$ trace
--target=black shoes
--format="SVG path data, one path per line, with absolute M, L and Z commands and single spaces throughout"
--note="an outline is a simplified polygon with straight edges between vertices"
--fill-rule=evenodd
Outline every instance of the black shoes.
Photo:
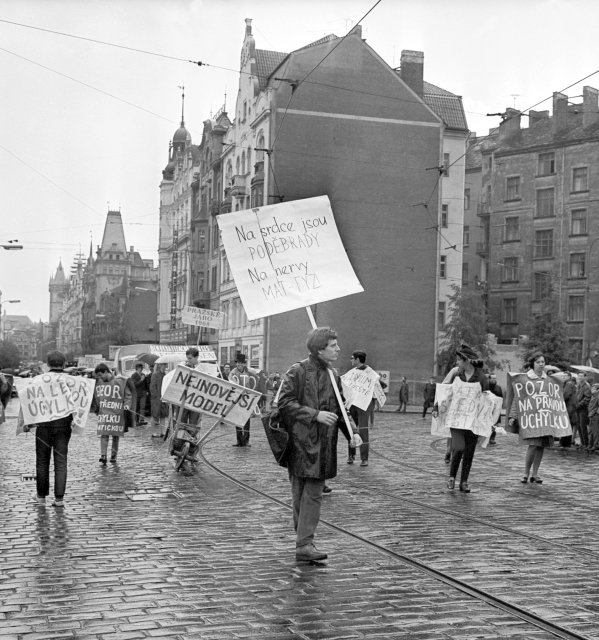
M 347 464 L 353 464 L 355 459 L 355 456 L 350 455 L 347 460 Z
M 323 487 L 323 492 L 324 494 L 328 494 L 332 492 L 332 488 L 329 486 L 325 484 L 324 489 Z
M 539 477 L 531 477 L 530 479 L 530 483 L 542 484 L 543 482 L 543 480 Z
M 99 459 L 99 462 L 104 465 L 106 465 L 107 461 L 107 460 L 106 456 L 102 455 L 101 455 Z
M 447 484 L 447 488 L 451 490 L 453 490 L 455 486 L 455 478 L 450 477 L 448 480 Z
M 460 491 L 466 493 L 470 493 L 471 491 L 467 483 L 468 482 L 461 482 L 459 488 Z

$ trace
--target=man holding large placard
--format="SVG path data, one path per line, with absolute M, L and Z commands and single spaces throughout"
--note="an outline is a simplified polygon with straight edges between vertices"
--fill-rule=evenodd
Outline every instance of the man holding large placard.
M 126 414 L 131 408 L 133 396 L 124 378 L 116 378 L 106 364 L 102 363 L 95 368 L 95 373 L 99 379 L 96 389 L 96 399 L 98 410 L 98 423 L 97 432 L 101 437 L 101 455 L 99 461 L 106 466 L 109 439 L 112 435 L 112 442 L 110 462 L 116 464 L 120 438 L 127 431 Z

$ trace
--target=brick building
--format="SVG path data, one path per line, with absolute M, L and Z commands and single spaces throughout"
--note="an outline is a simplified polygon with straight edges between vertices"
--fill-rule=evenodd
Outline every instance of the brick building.
M 599 206 L 599 123 L 598 90 L 584 86 L 582 103 L 571 104 L 566 95 L 555 93 L 553 97 L 553 113 L 530 111 L 528 128 L 521 128 L 521 112 L 509 108 L 498 131 L 481 144 L 482 170 L 482 220 L 488 230 L 488 289 L 490 318 L 499 325 L 499 342 L 507 343 L 517 341 L 519 336 L 527 333 L 531 317 L 541 311 L 544 302 L 553 294 L 557 299 L 557 311 L 567 322 L 572 361 L 582 361 L 599 349 L 599 331 L 596 319 L 599 313 Z

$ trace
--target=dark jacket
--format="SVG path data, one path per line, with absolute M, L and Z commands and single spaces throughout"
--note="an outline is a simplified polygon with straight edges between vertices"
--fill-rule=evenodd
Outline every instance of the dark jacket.
M 327 479 L 335 477 L 337 472 L 337 451 L 338 429 L 342 430 L 349 442 L 350 436 L 342 416 L 335 394 L 326 363 L 320 359 L 312 356 L 292 366 L 284 376 L 278 406 L 282 420 L 290 436 L 289 454 L 287 464 L 290 474 L 300 477 L 320 479 Z M 329 411 L 338 414 L 337 424 L 331 427 L 318 423 L 315 419 L 319 411 Z
M 152 374 L 150 384 L 151 416 L 156 420 L 168 416 L 168 405 L 161 401 L 161 393 L 162 383 L 166 373 L 156 369 Z
M 576 400 L 577 393 L 577 389 L 576 382 L 571 379 L 566 381 L 563 388 L 563 392 L 564 400 L 566 404 L 567 411 L 572 423 L 573 416 L 576 412 L 577 398 Z
M 423 393 L 424 401 L 428 403 L 434 402 L 436 391 L 436 383 L 431 383 L 429 382 L 425 384 Z
M 587 409 L 590 401 L 591 395 L 591 388 L 589 383 L 585 380 L 580 384 L 578 385 L 576 397 L 576 406 L 577 410 L 582 410 Z

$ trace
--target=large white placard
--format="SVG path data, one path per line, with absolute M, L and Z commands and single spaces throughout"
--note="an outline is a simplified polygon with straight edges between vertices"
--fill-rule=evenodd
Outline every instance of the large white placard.
M 219 311 L 209 309 L 199 308 L 191 306 L 184 306 L 181 315 L 181 320 L 184 324 L 188 325 L 206 327 L 218 329 L 222 327 L 224 317 L 224 313 Z
M 321 196 L 247 210 L 222 214 L 217 217 L 228 261 L 248 319 L 252 320 L 364 291 L 350 263 L 338 233 L 328 196 Z
M 344 396 L 349 406 L 353 405 L 365 411 L 367 410 L 373 397 L 375 387 L 378 383 L 379 377 L 377 373 L 369 367 L 363 369 L 355 368 L 351 369 L 341 377 Z

